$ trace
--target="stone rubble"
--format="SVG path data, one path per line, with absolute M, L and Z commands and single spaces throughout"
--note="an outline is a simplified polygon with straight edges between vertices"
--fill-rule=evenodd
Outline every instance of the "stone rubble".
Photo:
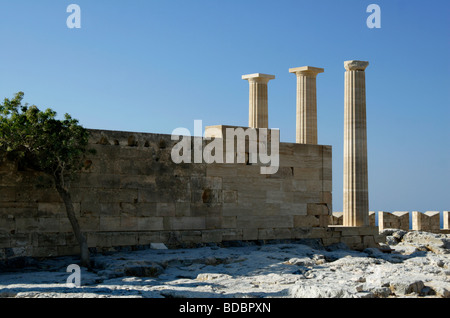
M 307 241 L 259 245 L 241 242 L 240 246 L 226 247 L 214 245 L 191 249 L 153 249 L 93 256 L 94 268 L 89 271 L 82 267 L 80 287 L 70 287 L 65 283 L 69 275 L 66 271 L 67 266 L 78 261 L 76 257 L 63 257 L 38 261 L 28 261 L 23 268 L 0 268 L 0 297 L 33 298 L 116 298 L 123 297 L 146 298 L 273 298 L 330 298 L 341 297 L 360 298 L 393 297 L 450 298 L 450 235 L 421 232 L 409 232 L 387 228 L 383 233 L 389 245 L 357 251 L 351 250 L 341 244 L 325 248 L 312 241 L 309 245 Z

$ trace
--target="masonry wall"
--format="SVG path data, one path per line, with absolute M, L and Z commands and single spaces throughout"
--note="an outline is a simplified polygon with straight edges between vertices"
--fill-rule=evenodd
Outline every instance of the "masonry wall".
M 450 234 L 450 211 L 442 211 L 443 224 L 441 229 L 440 222 L 441 215 L 440 211 L 425 211 L 427 212 L 412 211 L 411 216 L 411 223 L 410 220 L 410 211 L 396 211 L 394 212 L 378 211 L 378 221 L 375 225 L 375 212 L 371 211 L 369 214 L 370 224 L 373 226 L 377 226 L 380 232 L 386 229 L 399 229 L 407 231 L 422 231 L 441 234 Z M 342 225 L 342 220 L 343 216 L 342 212 L 333 212 L 331 218 L 331 224 L 338 225 Z
M 327 244 L 338 242 L 339 236 L 328 228 L 332 207 L 332 176 L 331 146 L 280 143 L 280 169 L 275 175 L 264 175 L 260 173 L 261 164 L 242 163 L 238 164 L 172 163 L 171 152 L 174 143 L 169 135 L 111 131 L 91 130 L 90 146 L 98 152 L 85 158 L 85 167 L 71 187 L 73 203 L 81 228 L 87 235 L 89 247 L 101 251 L 107 251 L 122 246 L 138 248 L 161 241 L 170 247 L 194 246 L 200 243 L 220 242 L 240 240 L 256 240 L 318 238 Z M 19 171 L 15 164 L 2 157 L 0 165 L 0 259 L 18 256 L 44 257 L 77 254 L 79 250 L 62 202 L 48 177 L 32 171 Z M 209 142 L 202 140 L 203 147 Z

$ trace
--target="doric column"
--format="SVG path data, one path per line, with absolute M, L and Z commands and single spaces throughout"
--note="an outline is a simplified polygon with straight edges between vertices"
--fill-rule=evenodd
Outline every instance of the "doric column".
M 317 74 L 325 72 L 323 68 L 319 68 L 308 66 L 293 68 L 289 69 L 289 73 L 295 73 L 297 77 L 297 101 L 296 124 L 296 142 L 304 144 L 318 144 L 317 123 L 317 105 L 316 82 L 316 78 Z
M 365 61 L 344 61 L 345 75 L 344 141 L 344 163 L 343 208 L 343 226 L 369 226 L 368 216 L 369 214 L 368 193 L 367 149 L 366 116 L 365 70 L 369 63 Z
M 276 78 L 272 75 L 258 73 L 253 74 L 243 75 L 241 79 L 248 80 L 249 84 L 249 127 L 254 128 L 268 128 L 268 90 L 267 86 L 269 80 Z

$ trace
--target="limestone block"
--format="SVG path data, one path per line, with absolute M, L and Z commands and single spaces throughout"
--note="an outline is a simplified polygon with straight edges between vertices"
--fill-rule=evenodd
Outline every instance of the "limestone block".
M 204 187 L 207 188 L 211 189 L 215 189 L 219 190 L 222 189 L 222 178 L 220 177 L 205 177 L 204 180 Z
M 332 193 L 328 191 L 322 191 L 321 194 L 322 200 L 319 202 L 323 203 L 327 203 L 331 211 L 332 209 Z
M 278 215 L 283 216 L 302 216 L 307 215 L 307 204 L 305 203 L 281 203 L 278 209 Z M 271 213 L 270 215 L 277 215 L 276 209 L 275 213 Z
M 78 218 L 78 222 L 82 232 L 98 231 L 100 227 L 100 217 L 98 216 L 96 217 L 90 216 L 86 217 L 84 217 Z M 65 226 L 68 221 L 71 229 L 70 221 L 67 219 L 69 218 L 64 218 L 64 223 Z M 59 226 L 60 230 L 63 223 L 61 220 L 60 223 L 60 228 Z
M 63 245 L 65 246 L 57 246 L 56 248 L 58 257 L 59 256 L 65 256 L 80 255 L 80 247 L 77 245 L 69 246 Z M 90 244 L 87 245 L 90 247 L 92 247 L 88 245 Z
M 229 229 L 236 228 L 237 226 L 237 217 L 235 216 L 223 216 L 222 219 L 222 228 L 227 229 L 227 228 Z
M 369 226 L 376 226 L 375 213 L 374 211 L 369 211 Z
M 426 211 L 425 214 L 426 215 L 428 216 L 429 227 L 430 231 L 434 232 L 438 232 L 440 229 L 440 211 Z
M 242 240 L 243 238 L 243 230 L 241 229 L 226 229 L 222 230 L 222 241 L 229 241 Z
M 42 233 L 55 232 L 57 232 L 59 229 L 59 223 L 60 223 L 58 218 L 38 218 L 37 221 L 38 219 L 37 225 L 38 225 L 36 230 Z
M 72 246 L 70 245 L 77 245 L 79 244 L 73 231 L 69 233 L 60 233 L 65 236 L 65 239 L 66 245 Z M 40 234 L 36 235 L 39 236 L 39 235 Z M 87 233 L 86 234 L 87 236 Z
M 382 211 L 378 211 L 378 224 L 379 222 L 380 231 L 382 231 L 387 228 L 391 228 L 400 229 L 408 231 L 409 229 L 409 212 L 407 211 L 396 211 L 391 213 Z
M 237 216 L 237 229 L 248 228 L 292 228 L 294 225 L 293 216 L 285 216 L 281 217 L 277 216 L 262 216 L 257 218 L 250 216 L 240 215 L 242 216 Z
M 153 175 L 116 175 L 119 179 L 119 186 L 117 187 L 124 188 L 138 189 L 147 188 L 154 189 L 156 185 L 156 177 Z
M 138 201 L 138 189 L 122 189 L 118 192 L 117 189 L 101 189 L 97 189 L 96 192 L 97 202 L 104 203 L 112 203 L 121 202 L 134 203 Z
M 158 202 L 156 205 L 157 209 L 157 216 L 175 216 L 176 212 L 176 207 L 175 203 L 162 203 Z
M 204 230 L 206 231 L 202 231 L 202 242 L 207 243 L 217 243 L 222 241 L 222 230 Z
M 350 247 L 352 247 L 360 245 L 362 243 L 362 239 L 361 236 L 357 235 L 353 235 L 355 236 L 345 236 L 341 237 L 341 242 L 345 243 L 346 244 Z
M 37 246 L 32 248 L 31 256 L 34 257 L 44 257 L 42 258 L 54 257 L 58 256 L 58 251 L 57 246 L 49 246 L 41 247 Z
M 64 234 L 56 233 L 40 233 L 38 237 L 38 246 L 42 247 L 51 246 L 49 247 L 57 246 L 61 246 L 66 245 L 65 235 Z
M 138 241 L 137 238 L 137 234 L 132 232 L 119 232 L 115 233 L 111 238 L 111 242 L 112 246 L 132 246 L 137 245 Z
M 211 164 L 206 166 L 206 176 L 209 177 L 236 177 L 237 173 L 236 166 L 229 164 Z
M 0 231 L 0 248 L 10 248 L 11 246 L 11 238 L 10 234 L 9 234 L 5 232 Z
M 66 209 L 64 204 L 62 203 L 56 203 L 39 202 L 38 205 L 37 212 L 37 216 L 40 217 L 56 217 L 65 216 L 66 214 Z M 71 205 L 73 205 L 74 212 L 76 216 L 80 216 L 80 203 L 76 202 L 75 202 Z
M 170 228 L 173 230 L 199 230 L 206 229 L 206 221 L 205 217 L 172 217 L 169 222 L 170 224 Z
M 352 236 L 362 236 L 366 235 L 373 236 L 378 235 L 379 231 L 378 227 L 374 226 L 362 226 L 358 227 L 354 226 L 350 226 L 330 225 L 328 228 L 335 232 L 340 232 L 341 237 Z
M 271 228 L 266 228 L 264 229 L 258 229 L 258 239 L 261 240 L 271 240 L 276 239 L 276 236 L 273 229 Z
M 333 185 L 331 180 L 322 180 L 322 191 L 328 192 L 332 192 L 333 189 L 332 188 Z
M 424 231 L 434 232 L 439 231 L 440 223 L 440 218 L 439 211 L 428 211 L 424 213 L 418 212 L 420 211 L 413 211 L 412 214 L 412 228 L 413 230 Z
M 183 243 L 201 243 L 202 241 L 202 231 L 182 231 L 181 234 L 181 238 Z
M 343 225 L 343 212 L 333 212 L 331 218 L 330 218 L 331 220 L 330 225 Z
M 138 229 L 138 220 L 141 219 L 137 217 L 121 216 L 120 219 L 120 230 L 123 231 L 134 231 Z
M 320 172 L 320 178 L 325 181 L 332 181 L 332 167 L 328 168 L 324 166 L 322 170 Z
M 139 203 L 121 203 L 117 206 L 119 207 L 118 212 L 114 215 L 123 215 L 130 216 L 143 217 L 147 216 L 149 217 L 153 217 L 157 216 L 157 203 L 155 202 L 147 203 L 141 202 L 137 202 Z
M 138 232 L 137 234 L 138 244 L 141 245 L 148 245 L 152 243 L 153 242 L 159 242 L 161 241 L 161 237 L 160 233 L 161 233 L 159 230 L 155 231 L 147 231 L 147 227 L 145 225 L 141 227 L 143 228 L 138 230 L 143 231 L 145 232 Z
M 293 221 L 294 219 L 294 227 L 316 227 L 320 226 L 320 220 L 319 216 L 313 215 L 306 215 L 302 216 L 294 216 Z
M 222 192 L 223 202 L 226 203 L 237 203 L 238 199 L 238 192 L 235 190 L 223 190 Z
M 11 243 L 11 247 L 21 247 L 34 246 L 38 246 L 39 244 L 39 236 L 42 235 L 47 235 L 46 233 L 37 235 L 36 233 L 15 233 L 10 235 Z
M 443 229 L 448 230 L 450 230 L 450 211 L 443 211 Z
M 291 178 L 293 178 L 294 174 L 294 171 L 295 167 L 290 167 L 292 166 L 286 167 L 284 167 L 280 166 L 277 172 L 273 174 L 269 174 L 265 175 L 265 178 L 270 179 L 281 179 L 285 180 Z
M 268 203 L 293 203 L 294 199 L 294 192 L 276 191 L 272 191 L 268 190 L 270 191 L 266 191 L 266 198 L 265 202 Z
M 294 167 L 293 170 L 293 177 L 294 179 L 303 180 L 320 180 L 322 173 L 322 169 L 320 168 L 304 168 Z
M 313 228 L 309 227 L 295 227 L 293 228 L 292 229 L 292 234 L 294 239 L 309 238 L 311 237 L 311 233 Z
M 38 217 L 37 208 L 38 204 L 34 202 L 0 202 L 0 218 L 15 218 L 26 217 L 24 218 L 31 217 Z
M 235 177 L 231 178 L 223 178 L 222 186 L 224 190 L 249 191 L 259 190 L 262 191 L 279 191 L 281 188 L 282 180 L 265 178 L 265 176 L 255 175 L 250 176 L 252 177 L 238 178 Z
M 242 232 L 242 239 L 245 240 L 257 240 L 258 238 L 259 230 L 255 228 L 249 228 L 247 229 L 243 229 Z
M 307 206 L 307 214 L 310 215 L 327 215 L 329 214 L 329 210 L 327 204 L 325 203 L 308 203 Z
M 99 187 L 112 188 L 116 188 L 120 187 L 121 183 L 121 176 L 117 174 L 110 173 L 99 173 L 93 172 L 91 173 L 80 173 L 79 179 L 75 184 L 76 188 L 86 188 Z
M 327 246 L 339 243 L 340 242 L 340 238 L 338 237 L 324 237 L 326 238 L 322 238 L 322 242 L 324 246 Z
M 113 217 L 101 216 L 99 222 L 99 230 L 102 231 L 120 231 L 121 229 L 121 218 L 119 217 Z
M 321 192 L 316 192 L 306 191 L 308 192 L 295 191 L 294 193 L 293 191 L 294 197 L 294 203 L 318 203 L 325 202 L 327 201 L 323 201 Z
M 114 202 L 107 203 L 89 202 L 81 202 L 80 207 L 80 216 L 109 216 L 107 217 L 120 216 L 122 213 L 121 206 L 124 203 Z
M 191 211 L 190 206 L 191 208 L 191 203 L 187 202 L 176 202 L 175 205 L 175 216 L 180 217 L 187 216 L 191 216 Z
M 222 208 L 222 212 L 223 216 L 229 216 L 246 215 L 251 214 L 253 210 L 251 206 L 243 204 L 229 203 L 224 203 Z
M 322 146 L 318 145 L 309 144 L 305 144 L 295 143 L 297 144 L 292 144 L 293 152 L 293 156 L 295 157 L 299 157 L 304 158 L 312 156 L 318 157 L 322 155 Z
M 281 239 L 279 240 L 287 239 L 291 239 L 293 238 L 293 234 L 291 229 L 285 228 L 274 228 L 273 231 L 273 233 L 275 237 L 275 239 Z
M 159 201 L 160 199 L 159 194 L 156 190 L 156 187 L 155 189 L 151 188 L 139 188 L 138 191 L 138 202 L 147 203 L 155 203 Z
M 283 180 L 280 182 L 281 186 L 281 191 L 285 191 L 289 192 L 294 191 L 306 192 L 307 188 L 307 180 L 302 180 L 290 179 L 286 179 L 288 180 Z
M 0 233 L 10 233 L 15 231 L 16 229 L 16 223 L 14 218 L 12 217 L 0 217 Z
M 244 204 L 250 202 L 266 202 L 266 195 L 267 195 L 266 191 L 259 191 L 256 189 L 250 189 L 246 191 L 239 191 L 238 194 L 238 203 L 240 204 Z
M 218 229 L 222 228 L 222 217 L 218 216 L 209 216 L 207 217 L 206 218 L 206 229 Z

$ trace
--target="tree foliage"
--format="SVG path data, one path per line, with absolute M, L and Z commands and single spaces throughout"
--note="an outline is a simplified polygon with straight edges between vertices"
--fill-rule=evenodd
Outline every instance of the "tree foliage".
M 23 92 L 18 92 L 13 99 L 5 99 L 3 104 L 0 104 L 0 149 L 38 170 L 58 178 L 62 186 L 66 188 L 66 181 L 72 177 L 82 168 L 82 156 L 86 153 L 89 135 L 88 131 L 79 125 L 78 121 L 66 113 L 63 120 L 56 119 L 56 112 L 48 108 L 43 112 L 36 106 L 22 105 Z
M 50 109 L 42 111 L 35 105 L 22 104 L 24 93 L 19 91 L 13 99 L 6 99 L 0 106 L 0 151 L 5 152 L 8 157 L 18 161 L 22 165 L 54 177 L 55 186 L 65 205 L 68 218 L 80 245 L 82 265 L 89 266 L 89 254 L 86 239 L 81 231 L 76 219 L 69 189 L 71 181 L 83 167 L 82 158 L 87 151 L 89 132 L 79 124 L 77 120 L 72 118 L 69 114 L 65 114 L 64 119 L 60 120 L 56 119 L 56 112 Z

